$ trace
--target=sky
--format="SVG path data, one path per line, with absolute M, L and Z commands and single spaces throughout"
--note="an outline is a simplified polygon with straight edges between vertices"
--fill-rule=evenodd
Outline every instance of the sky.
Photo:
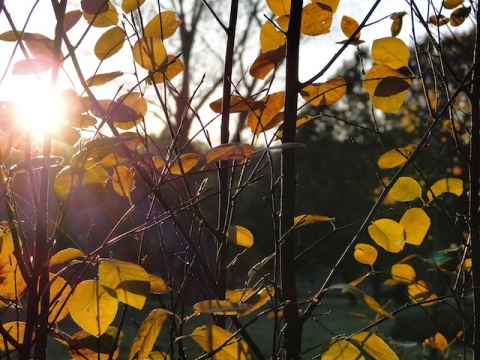
M 333 25 L 329 34 L 319 37 L 303 39 L 301 47 L 300 80 L 304 81 L 315 75 L 331 58 L 342 46 L 335 43 L 345 38 L 340 29 L 340 20 L 343 15 L 351 16 L 361 23 L 365 15 L 375 2 L 374 0 L 363 1 L 353 0 L 341 0 L 339 7 L 334 17 Z M 33 0 L 5 0 L 5 4 L 16 27 L 21 30 L 26 23 L 30 10 L 36 5 L 27 26 L 26 31 L 37 32 L 53 37 L 53 28 L 54 24 L 50 1 L 46 0 L 37 1 Z M 20 96 L 34 97 L 40 92 L 43 85 L 32 76 L 11 75 L 11 65 L 7 65 L 13 50 L 12 43 L 0 42 L 0 78 L 6 76 L 0 84 L 0 101 L 14 100 Z M 409 7 L 406 1 L 383 0 L 363 30 L 361 38 L 366 42 L 360 47 L 369 51 L 373 39 L 390 36 L 390 30 L 391 20 L 387 17 L 393 13 L 404 11 L 409 12 Z M 336 71 L 355 54 L 355 49 L 352 45 L 327 73 L 326 77 L 319 79 L 324 81 Z M 98 61 L 94 56 L 84 52 L 83 69 L 86 77 L 92 75 L 96 68 Z M 407 15 L 404 19 L 404 27 L 398 37 L 411 44 L 408 35 L 412 26 L 411 18 Z M 92 44 L 87 48 L 92 49 L 94 43 L 105 30 L 93 29 L 86 39 L 84 44 Z M 11 29 L 4 14 L 0 14 L 0 33 Z M 95 89 L 106 94 L 100 95 L 113 97 L 118 88 L 105 89 Z M 420 0 L 418 5 L 426 7 L 428 0 Z M 80 34 L 72 31 L 68 34 L 74 38 L 78 38 Z M 65 77 L 59 87 L 69 87 Z M 110 63 L 115 68 L 118 64 L 118 56 Z M 69 2 L 76 5 L 70 9 L 79 8 L 79 0 Z M 42 76 L 42 83 L 48 83 L 48 76 Z M 14 61 L 23 57 L 18 50 Z M 247 61 L 253 61 L 256 54 L 251 54 Z M 101 72 L 105 72 L 108 68 L 107 63 Z M 386 17 L 384 21 L 377 21 Z M 442 2 L 437 0 L 436 5 Z M 210 109 L 204 109 L 207 113 Z M 305 0 L 304 5 L 309 1 Z

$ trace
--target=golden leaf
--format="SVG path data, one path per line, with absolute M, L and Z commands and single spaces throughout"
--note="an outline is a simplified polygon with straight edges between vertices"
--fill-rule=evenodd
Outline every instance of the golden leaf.
M 363 332 L 355 334 L 350 338 L 357 342 L 363 350 L 369 354 L 373 359 L 380 360 L 398 360 L 399 358 L 386 342 L 381 338 L 377 335 L 373 333 Z
M 462 195 L 463 191 L 463 183 L 462 179 L 458 178 L 444 178 L 435 182 L 427 192 L 427 196 L 430 202 L 435 198 L 439 197 L 445 193 L 451 193 L 457 196 Z
M 122 0 L 122 10 L 127 14 L 136 10 L 146 1 L 144 0 Z
M 343 339 L 333 339 L 327 342 L 324 346 L 325 350 L 322 351 L 321 360 L 347 360 L 351 359 L 360 360 L 364 360 L 365 358 L 361 353 L 359 349 L 355 346 L 349 342 Z
M 83 14 L 88 23 L 95 27 L 108 27 L 117 25 L 118 21 L 118 13 L 116 7 L 112 3 L 108 2 L 107 6 L 109 6 L 107 10 L 97 14 L 96 12 L 90 13 L 85 11 Z M 97 3 L 101 3 L 98 0 Z M 105 3 L 103 0 L 102 4 Z
M 378 161 L 378 165 L 380 169 L 390 169 L 401 165 L 406 162 L 406 161 L 413 151 L 414 151 L 415 147 L 414 145 L 408 145 L 404 148 L 398 148 L 390 150 L 385 153 L 380 157 Z
M 303 98 L 313 106 L 327 105 L 331 105 L 335 103 L 341 99 L 346 92 L 347 88 L 347 84 L 343 78 L 333 78 L 324 83 L 318 84 L 312 84 L 308 85 L 301 90 L 300 93 Z
M 178 28 L 181 23 L 182 22 L 176 19 L 176 13 L 173 11 L 163 11 L 158 15 L 148 22 L 144 29 L 144 37 L 152 37 L 162 41 L 172 36 Z
M 82 258 L 86 256 L 85 255 L 82 251 L 77 248 L 68 248 L 60 251 L 53 255 L 50 259 L 49 266 L 52 266 L 64 263 L 78 258 Z
M 401 219 L 399 223 L 403 226 L 406 232 L 406 238 L 405 242 L 409 244 L 416 245 L 420 245 L 423 241 L 429 229 L 431 222 L 429 217 L 422 208 L 409 208 L 404 214 Z
M 249 309 L 251 305 L 245 303 L 239 302 L 233 302 L 225 300 L 204 300 L 197 303 L 193 305 L 193 310 L 197 313 L 208 313 L 220 315 L 237 315 Z
M 144 68 L 152 72 L 156 71 L 167 64 L 167 55 L 165 47 L 162 41 L 158 36 L 151 35 L 139 39 L 135 44 L 133 48 L 133 55 L 135 62 Z
M 422 197 L 422 189 L 419 183 L 414 179 L 410 177 L 400 177 L 395 183 L 390 190 L 388 194 L 390 196 L 397 201 L 406 202 L 414 200 Z
M 372 58 L 377 64 L 386 65 L 393 69 L 398 69 L 404 67 L 408 67 L 409 63 L 410 52 L 408 48 L 405 43 L 401 40 L 394 37 L 383 38 L 374 40 L 371 53 Z
M 254 245 L 254 239 L 253 235 L 247 228 L 237 225 L 229 226 L 226 236 L 229 241 L 237 245 L 249 248 Z
M 341 27 L 342 31 L 347 38 L 350 38 L 353 34 L 358 28 L 359 26 L 358 22 L 354 19 L 348 16 L 343 15 L 341 22 Z M 359 31 L 354 38 L 359 39 L 361 34 Z
M 380 219 L 373 222 L 368 228 L 369 234 L 376 244 L 383 248 L 388 252 L 397 253 L 403 250 L 405 244 L 406 236 L 405 231 L 402 225 L 395 221 L 390 219 Z
M 393 281 L 397 282 L 398 283 L 411 283 L 415 281 L 416 279 L 416 273 L 412 266 L 408 265 L 410 264 L 397 263 L 392 266 L 391 271 Z
M 281 32 L 269 21 L 265 22 L 260 31 L 260 42 L 262 53 L 267 53 L 282 48 L 286 43 L 286 36 Z
M 170 292 L 171 290 L 164 279 L 158 276 L 151 274 L 149 274 L 150 289 L 150 293 L 155 294 L 162 294 Z
M 92 76 L 86 80 L 88 86 L 100 86 L 105 84 L 123 75 L 123 72 L 119 71 L 115 71 L 115 72 L 106 73 L 102 74 L 97 74 Z
M 301 33 L 307 35 L 312 36 L 316 36 L 328 33 L 332 24 L 333 16 L 332 18 L 333 13 L 330 11 L 319 5 L 319 3 L 313 2 L 304 7 L 302 12 L 301 27 Z
M 115 26 L 105 32 L 97 41 L 94 48 L 94 52 L 96 56 L 99 60 L 104 60 L 112 56 L 121 50 L 125 41 L 126 35 L 124 31 L 121 27 Z
M 254 148 L 252 145 L 239 143 L 229 143 L 220 145 L 209 150 L 204 156 L 207 163 L 210 163 L 214 161 L 231 160 L 243 160 L 249 156 L 253 152 Z
M 261 133 L 272 128 L 282 121 L 283 121 L 283 113 L 279 115 L 281 110 L 284 106 L 285 96 L 285 92 L 281 91 L 266 96 L 261 100 L 265 103 L 265 107 L 261 109 L 250 111 L 247 116 L 247 124 L 255 135 L 257 135 Z
M 355 247 L 354 254 L 354 258 L 360 263 L 372 266 L 375 262 L 377 258 L 378 254 L 378 251 L 372 246 L 368 244 L 360 243 L 358 243 Z

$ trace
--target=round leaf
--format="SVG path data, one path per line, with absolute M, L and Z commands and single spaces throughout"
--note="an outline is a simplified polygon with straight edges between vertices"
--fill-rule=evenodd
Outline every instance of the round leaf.
M 99 60 L 104 60 L 112 56 L 118 52 L 122 48 L 125 41 L 126 35 L 123 29 L 119 26 L 115 26 L 104 33 L 98 40 L 95 45 L 94 50 L 95 54 Z
M 407 264 L 394 264 L 391 269 L 391 271 L 392 277 L 395 282 L 406 283 L 411 283 L 415 281 L 416 279 L 416 275 L 415 271 L 412 266 L 411 266 Z
M 378 251 L 372 246 L 367 244 L 361 243 L 360 243 L 355 246 L 354 257 L 360 263 L 372 266 L 375 262 L 377 258 L 378 255 Z
M 377 335 L 373 333 L 365 332 L 361 332 L 353 335 L 351 339 L 357 342 L 360 347 L 366 352 L 374 359 L 383 360 L 398 360 L 399 358 L 396 354 L 384 340 Z
M 389 219 L 380 219 L 373 222 L 368 228 L 369 234 L 376 244 L 383 248 L 388 252 L 397 253 L 401 251 L 404 248 L 406 235 L 403 226 L 397 222 L 393 220 Z
M 174 34 L 181 22 L 175 18 L 176 14 L 174 11 L 164 11 L 150 20 L 144 28 L 144 36 L 149 37 L 155 37 L 163 41 L 164 40 L 170 37 Z
M 253 235 L 247 228 L 240 226 L 234 225 L 236 226 L 231 226 L 228 228 L 227 235 L 227 239 L 231 242 L 237 245 L 249 248 L 254 245 L 254 239 Z
M 333 17 L 333 13 L 323 7 L 318 5 L 318 3 L 313 2 L 304 6 L 302 13 L 301 28 L 301 32 L 306 35 L 312 36 L 316 36 L 328 33 L 332 24 Z
M 118 300 L 110 295 L 97 280 L 85 280 L 78 284 L 74 290 L 70 302 L 70 314 L 72 318 L 82 329 L 91 334 L 98 337 L 105 332 L 114 319 L 117 312 L 118 304 Z
M 393 37 L 383 38 L 374 40 L 372 47 L 371 55 L 373 60 L 378 64 L 386 65 L 394 69 L 398 69 L 404 67 L 408 67 L 409 63 L 410 52 L 408 48 L 405 43 L 401 40 L 397 38 Z
M 414 179 L 410 177 L 400 177 L 390 190 L 388 194 L 390 196 L 397 201 L 406 202 L 414 200 L 422 197 L 422 189 L 418 182 Z
M 420 245 L 423 241 L 429 229 L 431 222 L 429 217 L 422 208 L 411 208 L 406 211 L 402 217 L 399 223 L 403 226 L 406 232 L 406 243 L 414 245 Z
M 153 72 L 156 71 L 163 66 L 166 65 L 167 55 L 165 47 L 162 41 L 156 36 L 147 36 L 140 39 L 136 42 L 133 48 L 133 55 L 134 59 L 139 65 L 148 70 Z

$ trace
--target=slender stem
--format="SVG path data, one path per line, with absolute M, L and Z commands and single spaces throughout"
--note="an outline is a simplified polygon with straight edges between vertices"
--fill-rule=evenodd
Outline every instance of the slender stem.
M 299 321 L 297 299 L 295 257 L 295 234 L 293 230 L 294 224 L 296 189 L 295 148 L 286 148 L 282 150 L 281 172 L 282 180 L 281 184 L 280 215 L 280 239 L 283 243 L 280 249 L 280 270 L 282 286 L 282 300 L 284 304 L 284 316 L 285 322 L 284 347 L 287 359 L 294 359 L 298 357 L 301 351 L 302 325 Z M 291 5 L 289 26 L 287 34 L 286 79 L 285 110 L 282 143 L 295 143 L 298 93 L 300 89 L 298 77 L 299 65 L 299 54 L 300 28 L 302 15 L 303 1 L 292 1 Z

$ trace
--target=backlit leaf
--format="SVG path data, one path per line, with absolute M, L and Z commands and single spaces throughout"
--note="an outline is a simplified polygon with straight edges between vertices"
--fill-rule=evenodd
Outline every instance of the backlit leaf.
M 170 292 L 171 290 L 168 286 L 165 280 L 158 276 L 151 274 L 149 274 L 150 289 L 150 293 L 155 294 L 162 294 Z
M 253 234 L 246 228 L 238 225 L 234 225 L 229 227 L 226 235 L 228 240 L 233 243 L 237 245 L 249 248 L 254 245 L 254 239 Z
M 301 33 L 307 35 L 312 36 L 316 36 L 328 33 L 330 29 L 332 23 L 333 17 L 332 18 L 333 13 L 321 6 L 316 2 L 312 2 L 304 7 L 302 12 L 301 27 Z
M 457 7 L 463 3 L 465 1 L 463 0 L 444 0 L 443 3 L 443 7 L 446 9 L 453 9 Z
M 398 148 L 390 150 L 385 153 L 380 157 L 378 161 L 378 165 L 380 169 L 390 169 L 401 165 L 406 162 L 406 161 L 413 151 L 414 151 L 415 147 L 414 145 L 409 145 L 404 148 Z
M 148 360 L 169 360 L 171 359 L 169 355 L 166 353 L 159 351 L 154 351 L 149 354 Z
M 103 110 L 103 114 L 99 112 L 95 109 L 92 109 L 92 113 L 96 116 L 100 117 L 105 116 L 114 123 L 121 123 L 134 124 L 143 117 L 142 114 L 138 113 L 136 110 L 122 102 L 111 100 L 99 100 L 98 102 Z
M 255 101 L 249 98 L 245 98 L 237 95 L 232 95 L 230 99 L 230 104 L 229 113 L 233 113 L 244 112 L 263 108 L 266 104 L 262 101 Z M 223 99 L 221 98 L 211 103 L 210 104 L 210 108 L 216 113 L 222 113 L 222 105 Z
M 410 177 L 400 177 L 393 186 L 390 190 L 388 194 L 390 196 L 397 201 L 406 202 L 414 200 L 422 197 L 422 189 L 419 183 L 414 179 Z
M 123 334 L 121 331 L 118 339 L 118 343 L 115 343 L 117 337 L 118 329 L 114 327 L 108 327 L 106 331 L 99 337 L 96 337 L 82 330 L 71 336 L 71 342 L 69 348 L 70 355 L 73 360 L 110 360 L 108 359 L 116 360 L 119 356 L 119 345 L 123 338 Z M 111 358 L 110 356 L 111 348 L 116 348 Z
M 367 332 L 362 332 L 352 335 L 351 339 L 357 342 L 363 350 L 369 354 L 373 359 L 380 360 L 398 360 L 399 358 L 386 342 L 376 334 Z
M 411 283 L 415 281 L 416 279 L 416 273 L 412 266 L 408 265 L 410 264 L 397 263 L 392 266 L 391 270 L 392 278 L 395 282 L 406 283 Z
M 298 117 L 297 118 L 296 123 L 296 127 L 297 129 L 307 123 L 313 120 L 321 117 L 321 115 L 314 116 L 308 115 L 302 115 Z M 283 126 L 281 125 L 278 130 L 276 134 L 277 138 L 281 139 L 283 135 Z
M 128 130 L 130 129 L 143 120 L 147 113 L 147 102 L 140 92 L 130 92 L 124 95 L 123 95 L 118 98 L 117 102 L 127 107 L 133 111 L 133 118 L 136 118 L 132 121 L 126 122 L 114 122 L 115 127 L 124 130 Z
M 50 259 L 49 265 L 52 266 L 68 262 L 75 259 L 85 257 L 85 255 L 82 251 L 77 248 L 68 248 L 66 249 L 60 250 L 60 251 L 53 255 Z
M 229 331 L 215 325 L 204 325 L 195 329 L 191 335 L 194 341 L 207 353 L 221 349 L 211 357 L 215 360 L 249 360 L 254 359 L 254 357 L 245 341 L 237 338 Z
M 435 198 L 439 197 L 445 193 L 451 193 L 459 197 L 463 192 L 463 183 L 462 179 L 458 178 L 444 178 L 435 182 L 428 191 L 427 194 L 429 201 L 431 201 Z
M 321 360 L 349 360 L 353 359 L 358 360 L 363 360 L 365 359 L 358 348 L 349 342 L 343 339 L 333 339 L 324 345 L 325 350 L 322 351 Z
M 109 1 L 87 0 L 81 0 L 80 2 L 82 10 L 86 13 L 89 14 L 99 14 L 108 11 L 109 7 Z
M 71 146 L 75 145 L 80 139 L 81 135 L 79 131 L 70 125 L 63 123 L 58 123 L 55 128 L 51 130 L 50 134 L 53 139 L 62 142 Z
M 220 315 L 236 315 L 241 313 L 249 309 L 251 305 L 245 303 L 237 302 L 233 302 L 225 300 L 204 300 L 197 303 L 193 305 L 193 310 L 198 313 L 208 313 Z
M 25 328 L 26 323 L 19 321 L 14 321 L 8 322 L 1 324 L 7 333 L 8 332 L 19 344 L 23 343 Z M 8 349 L 9 353 L 15 349 L 13 344 L 6 342 L 4 337 L 0 335 L 0 352 L 4 352 Z
M 389 18 L 393 20 L 392 22 L 391 29 L 391 31 L 392 37 L 396 37 L 400 32 L 402 28 L 403 18 L 406 14 L 406 12 L 402 11 L 404 12 L 399 12 L 394 14 Z
M 341 27 L 342 31 L 347 38 L 350 38 L 353 34 L 358 28 L 359 26 L 358 22 L 354 19 L 348 16 L 343 16 L 341 22 Z M 358 32 L 356 36 L 357 39 L 360 38 L 360 32 Z
M 104 60 L 112 56 L 121 50 L 125 41 L 126 35 L 124 31 L 121 27 L 115 26 L 105 32 L 97 41 L 94 48 L 94 52 L 96 56 L 99 60 Z
M 168 55 L 165 66 L 163 66 L 157 71 L 147 78 L 147 84 L 151 84 L 153 83 L 158 84 L 166 82 L 167 80 L 171 80 L 180 73 L 184 71 L 185 67 L 181 60 L 178 56 Z
M 2 234 L 0 238 L 0 297 L 11 300 L 17 299 L 23 294 L 26 289 L 26 284 L 17 265 L 17 258 L 13 255 L 14 247 L 14 243 L 12 233 L 9 231 Z
M 114 72 L 103 74 L 98 74 L 91 76 L 87 79 L 87 85 L 90 86 L 100 86 L 105 84 L 111 81 L 116 79 L 118 77 L 123 75 L 123 72 L 119 71 L 114 71 Z
M 70 205 L 78 208 L 82 208 L 99 204 L 105 196 L 105 184 L 103 179 L 98 171 L 102 171 L 106 172 L 106 170 L 90 169 L 86 170 L 86 169 L 67 167 L 58 173 L 54 182 L 54 190 L 58 197 L 63 201 L 68 201 Z M 108 173 L 106 175 L 108 178 Z
M 387 311 L 372 297 L 356 287 L 348 284 L 336 284 L 329 287 L 328 289 L 340 289 L 344 292 L 348 292 L 355 296 L 359 300 L 363 302 L 372 310 L 381 315 L 385 316 L 389 318 L 393 318 L 393 315 Z
M 378 64 L 386 65 L 394 69 L 398 69 L 404 67 L 408 67 L 409 63 L 410 52 L 408 48 L 405 43 L 401 40 L 397 38 L 393 37 L 383 38 L 374 40 L 372 47 L 371 55 L 373 60 Z
M 123 12 L 127 14 L 138 9 L 145 1 L 146 0 L 122 0 L 122 8 Z
M 266 286 L 268 287 L 263 287 L 260 291 L 256 292 L 252 289 L 249 288 L 233 290 L 228 290 L 225 295 L 226 299 L 233 302 L 240 302 L 244 303 L 249 304 L 249 308 L 245 311 L 239 314 L 239 316 L 245 316 L 251 313 L 260 308 L 264 305 L 274 297 L 275 291 L 272 286 Z
M 324 221 L 330 222 L 334 229 L 336 227 L 335 226 L 333 222 L 335 220 L 332 218 L 324 215 L 308 214 L 303 214 L 305 215 L 300 215 L 295 217 L 294 219 L 294 223 L 295 227 L 299 227 L 311 224 L 317 222 L 326 222 Z
M 406 238 L 406 234 L 404 229 L 402 225 L 395 221 L 390 219 L 380 219 L 373 222 L 368 228 L 369 234 L 376 244 L 383 248 L 388 252 L 397 253 L 401 251 L 404 247 Z
M 399 223 L 403 226 L 406 232 L 406 243 L 419 246 L 423 241 L 430 227 L 431 221 L 429 217 L 422 208 L 409 208 L 404 214 L 401 219 Z
M 243 160 L 249 156 L 253 152 L 254 148 L 252 145 L 239 143 L 229 143 L 220 145 L 209 150 L 204 156 L 207 163 L 210 163 L 215 161 L 230 160 Z
M 63 319 L 68 315 L 69 311 L 70 295 L 71 291 L 71 287 L 63 278 L 52 273 L 50 273 L 50 310 L 48 318 L 48 322 L 57 322 Z
M 429 288 L 423 280 L 419 280 L 412 284 L 408 285 L 408 294 L 411 300 L 415 303 L 422 302 L 421 306 L 431 306 L 435 304 L 435 300 L 437 299 L 437 295 Z
M 373 106 L 385 112 L 397 113 L 404 100 L 406 92 L 405 89 L 405 84 L 409 84 L 411 87 L 411 79 L 398 71 L 386 65 L 380 65 L 374 65 L 365 75 L 363 84 L 366 91 L 370 94 Z M 394 84 L 394 88 L 389 88 L 389 93 L 385 93 L 383 89 L 388 89 L 388 86 Z M 380 90 L 376 91 L 378 86 L 380 86 Z
M 290 11 L 291 4 L 291 0 L 267 0 L 267 4 L 270 9 L 275 15 L 279 17 L 285 15 L 289 15 Z
M 197 154 L 193 153 L 184 153 L 186 154 L 181 154 L 178 159 L 174 162 L 170 168 L 170 173 L 174 175 L 181 175 L 188 172 L 199 162 L 200 158 Z
M 147 359 L 156 341 L 156 340 L 166 318 L 174 314 L 164 309 L 159 308 L 151 311 L 142 323 L 139 328 L 136 336 L 132 343 L 128 358 L 129 360 L 136 359 Z
M 442 14 L 438 15 L 431 15 L 428 22 L 433 25 L 437 26 L 441 26 L 445 25 L 449 23 L 449 18 L 447 17 Z
M 313 106 L 327 105 L 331 105 L 335 103 L 341 99 L 344 95 L 346 93 L 347 87 L 345 80 L 342 78 L 334 78 L 329 80 L 325 83 L 319 84 L 312 84 L 308 85 L 301 90 L 300 93 L 303 98 Z
M 360 263 L 372 266 L 374 264 L 376 260 L 378 255 L 378 251 L 372 246 L 368 244 L 360 243 L 359 243 L 355 245 L 354 258 Z
M 63 27 L 65 32 L 67 32 L 76 25 L 82 16 L 82 11 L 78 10 L 74 10 L 66 13 L 65 14 L 63 21 Z
M 12 70 L 12 75 L 26 75 L 37 74 L 45 72 L 52 68 L 52 61 L 45 59 L 23 59 L 25 60 L 20 60 L 14 63 Z
M 262 100 L 265 104 L 264 108 L 252 111 L 249 112 L 247 116 L 247 124 L 255 135 L 257 135 L 264 131 L 271 129 L 283 120 L 283 114 L 280 118 L 276 117 L 284 106 L 285 96 L 285 92 L 281 91 L 266 96 Z
M 455 27 L 459 26 L 464 23 L 464 22 L 468 17 L 471 11 L 471 7 L 461 7 L 456 9 L 451 13 L 450 18 L 450 24 Z
M 428 337 L 430 338 L 425 339 L 424 344 L 429 346 L 433 349 L 438 349 L 442 351 L 446 350 L 448 348 L 449 344 L 445 337 L 442 333 L 438 332 L 432 337 Z
M 251 66 L 249 71 L 251 76 L 257 79 L 263 80 L 285 57 L 286 51 L 286 46 L 284 45 L 279 48 L 259 55 Z
M 284 46 L 286 42 L 286 38 L 285 34 L 281 32 L 269 21 L 265 22 L 260 31 L 260 43 L 262 52 L 265 53 L 279 49 Z
M 182 22 L 176 19 L 176 13 L 173 11 L 164 11 L 150 20 L 144 28 L 144 36 L 156 38 L 162 41 L 172 36 L 175 32 L 181 23 Z
M 115 192 L 121 196 L 129 198 L 131 192 L 135 187 L 135 169 L 122 165 L 121 166 L 117 166 L 114 170 L 112 178 L 112 185 Z
M 329 12 L 335 13 L 337 10 L 340 0 L 315 0 L 311 1 L 314 2 L 326 10 L 331 11 Z
M 163 66 L 165 66 L 167 62 L 167 55 L 165 47 L 162 41 L 157 36 L 151 35 L 140 39 L 136 42 L 133 48 L 133 55 L 135 62 L 144 68 L 151 71 L 155 71 Z
M 106 331 L 114 319 L 117 312 L 118 305 L 118 301 L 115 297 L 111 296 L 99 282 L 98 280 L 84 280 L 76 286 L 71 297 L 70 306 L 70 314 L 72 318 L 82 329 L 95 336 L 98 337 Z
M 140 266 L 133 263 L 114 259 L 102 259 L 98 269 L 99 282 L 105 289 L 113 290 L 108 293 L 114 292 L 118 301 L 139 309 L 143 308 L 147 297 L 150 292 L 150 282 L 148 273 Z
M 84 12 L 84 17 L 88 23 L 95 27 L 108 27 L 117 25 L 118 21 L 118 13 L 116 7 L 111 3 L 109 1 L 107 5 L 109 9 L 98 14 L 92 13 Z M 97 2 L 98 3 L 105 3 L 103 2 Z

